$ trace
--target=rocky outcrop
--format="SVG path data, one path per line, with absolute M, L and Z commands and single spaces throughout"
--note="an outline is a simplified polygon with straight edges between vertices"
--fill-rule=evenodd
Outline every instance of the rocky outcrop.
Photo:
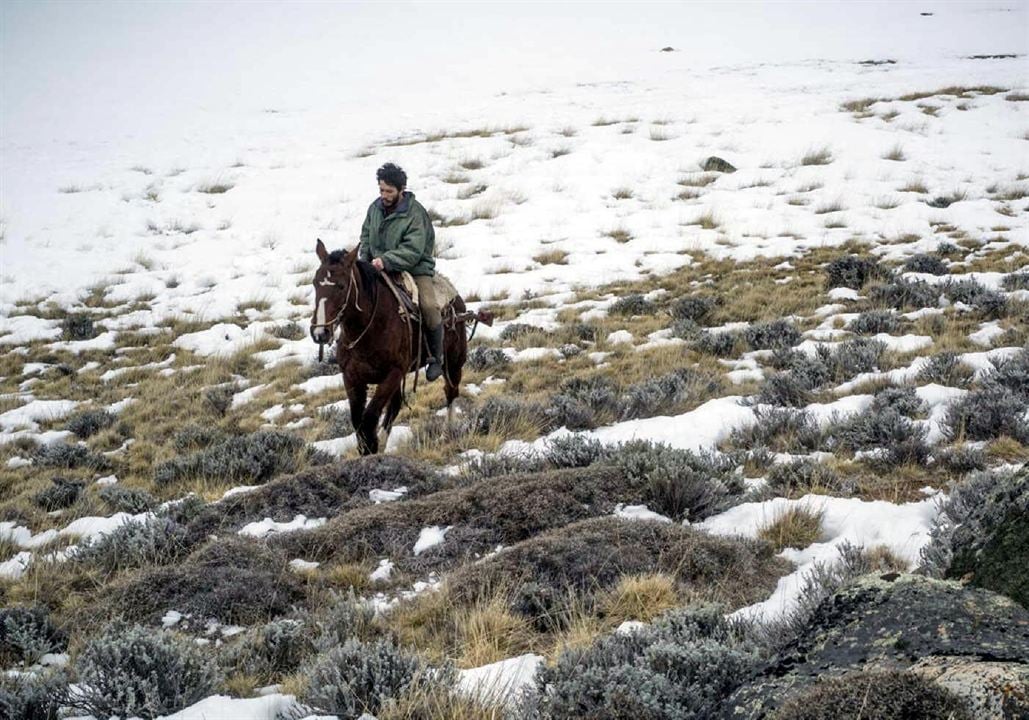
M 994 680 L 1001 671 L 1017 679 L 1023 677 L 1029 652 L 1029 611 L 1008 598 L 985 590 L 964 587 L 957 583 L 918 576 L 890 573 L 864 577 L 826 600 L 814 613 L 807 628 L 781 651 L 755 679 L 735 692 L 727 704 L 724 717 L 755 719 L 769 717 L 791 696 L 806 689 L 822 678 L 837 677 L 856 670 L 907 670 L 918 666 L 919 673 L 937 673 L 935 678 L 961 697 L 980 698 L 980 706 L 1006 707 L 1007 717 L 1020 717 L 1017 712 L 1029 712 L 1017 692 L 1004 697 Z M 926 664 L 931 657 L 938 665 Z
M 1001 718 L 1013 720 L 1026 717 L 1029 712 L 1029 665 L 1022 663 L 981 661 L 975 658 L 943 657 L 930 657 L 920 661 L 912 667 L 910 672 L 932 681 L 951 692 L 963 700 L 971 716 L 975 718 Z

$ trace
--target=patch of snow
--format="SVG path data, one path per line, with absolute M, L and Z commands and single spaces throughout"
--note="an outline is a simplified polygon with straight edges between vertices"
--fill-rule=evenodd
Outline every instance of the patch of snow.
M 512 701 L 532 683 L 536 672 L 544 658 L 535 654 L 526 654 L 475 668 L 458 671 L 457 688 L 461 693 L 487 701 L 501 702 Z
M 100 478 L 95 481 L 95 484 L 103 486 L 107 486 L 115 484 L 118 482 L 118 478 L 114 475 L 109 475 Z
M 382 581 L 388 581 L 391 575 L 394 566 L 391 560 L 387 558 L 379 561 L 377 568 L 369 574 L 369 580 L 373 582 Z
M 263 538 L 270 534 L 314 529 L 325 524 L 327 518 L 308 518 L 302 514 L 298 514 L 289 522 L 278 522 L 269 518 L 249 523 L 238 531 L 239 535 L 258 538 Z
M 420 532 L 413 549 L 413 554 L 417 556 L 429 549 L 443 543 L 446 532 L 450 530 L 452 526 L 448 526 L 444 529 L 439 526 L 424 527 Z
M 992 346 L 994 340 L 1003 335 L 1005 331 L 999 325 L 999 321 L 995 320 L 989 322 L 985 322 L 980 325 L 980 329 L 972 333 L 968 336 L 971 341 L 976 344 L 984 347 L 988 347 Z
M 651 510 L 645 505 L 625 505 L 618 503 L 614 511 L 614 515 L 621 518 L 631 520 L 652 520 L 662 522 L 671 523 L 672 519 Z
M 805 578 L 815 563 L 833 563 L 838 561 L 838 547 L 845 542 L 863 549 L 883 545 L 911 566 L 917 565 L 922 547 L 929 541 L 929 530 L 939 511 L 941 495 L 916 502 L 897 505 L 886 501 L 866 501 L 856 498 L 843 498 L 809 494 L 798 499 L 776 498 L 763 502 L 741 504 L 694 526 L 717 535 L 738 535 L 751 538 L 756 537 L 759 531 L 791 508 L 799 507 L 822 515 L 822 539 L 806 548 L 784 550 L 781 554 L 798 566 L 794 572 L 780 579 L 775 590 L 769 599 L 738 610 L 734 615 L 762 620 L 775 618 L 795 607 Z
M 838 287 L 832 289 L 827 293 L 830 299 L 835 300 L 855 301 L 864 299 L 857 290 L 843 287 Z
M 294 559 L 289 562 L 289 567 L 295 572 L 309 572 L 319 567 L 321 563 L 314 561 L 308 561 L 297 558 L 299 559 Z
M 633 337 L 632 333 L 626 330 L 619 330 L 609 333 L 606 338 L 606 342 L 610 345 L 625 344 L 633 344 Z
M 368 492 L 371 501 L 376 504 L 398 500 L 408 493 L 408 489 L 405 485 L 392 491 L 388 490 L 374 489 Z
M 162 626 L 166 629 L 176 626 L 181 621 L 183 617 L 181 612 L 169 609 L 161 619 Z

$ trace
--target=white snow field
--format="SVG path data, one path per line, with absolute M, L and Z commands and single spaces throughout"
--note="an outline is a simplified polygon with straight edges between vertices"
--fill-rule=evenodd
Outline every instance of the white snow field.
M 261 342 L 262 365 L 311 364 L 318 351 L 309 341 L 277 338 L 275 329 L 311 316 L 315 238 L 334 248 L 353 247 L 383 162 L 402 165 L 419 200 L 437 214 L 437 266 L 475 306 L 537 300 L 536 307 L 479 334 L 489 341 L 515 321 L 551 330 L 561 309 L 574 309 L 583 320 L 605 317 L 614 297 L 578 302 L 575 291 L 674 272 L 701 257 L 784 264 L 808 251 L 862 239 L 886 260 L 936 250 L 939 224 L 996 246 L 1029 246 L 1029 46 L 1029 4 L 1024 0 L 961 2 L 528 4 L 244 2 L 90 3 L 7 1 L 0 8 L 0 351 L 107 354 L 74 372 L 116 385 L 128 372 L 183 374 Z M 943 495 L 902 503 L 811 495 L 741 504 L 694 526 L 718 534 L 754 536 L 773 514 L 796 504 L 823 513 L 824 537 L 812 546 L 782 551 L 796 566 L 767 600 L 737 612 L 762 619 L 790 610 L 813 563 L 834 561 L 839 544 L 884 545 L 913 568 Z M 605 444 L 645 439 L 695 451 L 710 450 L 756 417 L 731 387 L 763 379 L 765 355 L 723 362 L 730 391 L 681 415 L 628 420 L 590 431 Z M 71 433 L 44 428 L 74 411 L 80 400 L 36 396 L 49 362 L 26 362 L 0 409 L 0 448 L 26 441 L 63 442 Z M 150 514 L 65 519 L 40 532 L 11 521 L 0 522 L 0 540 L 16 550 L 0 564 L 0 578 L 18 579 L 34 560 L 32 551 L 59 537 L 88 540 Z M 309 422 L 303 398 L 343 386 L 339 376 L 319 376 L 295 384 L 289 397 L 241 379 L 231 409 L 261 405 L 265 424 L 297 429 Z M 265 720 L 303 711 L 294 697 L 273 686 L 258 698 L 210 697 L 168 718 Z M 507 698 L 529 684 L 542 656 L 527 654 L 460 672 L 459 689 L 473 695 Z M 906 368 L 863 374 L 833 389 L 839 400 L 805 408 L 820 424 L 868 409 L 872 381 L 914 382 L 926 360 L 913 357 Z M 810 354 L 847 336 L 858 292 L 840 287 L 824 294 L 820 323 L 798 348 Z M 177 354 L 140 366 L 116 348 L 122 332 L 168 333 L 182 319 L 193 329 L 173 339 Z M 107 303 L 101 334 L 88 341 L 63 340 L 61 323 L 47 308 L 90 313 L 89 298 Z M 960 355 L 961 363 L 980 372 L 1019 348 L 998 346 L 1006 330 L 990 320 L 967 337 L 983 350 Z M 963 390 L 924 383 L 929 441 L 940 442 L 942 415 Z M 319 528 L 327 519 L 297 515 L 288 523 L 265 518 L 238 531 L 256 538 Z M 662 330 L 644 337 L 619 329 L 605 343 L 643 350 L 683 342 Z M 932 336 L 888 333 L 876 337 L 897 353 L 932 353 Z M 447 542 L 448 525 L 424 527 L 412 555 Z M 530 363 L 562 355 L 554 348 L 503 349 L 514 361 Z M 333 456 L 352 454 L 357 438 L 348 435 L 312 443 Z M 539 452 L 563 430 L 531 441 L 511 440 L 500 453 Z M 625 521 L 669 519 L 643 506 L 618 506 Z M 704 173 L 701 164 L 716 155 L 738 168 L 733 174 Z M 374 502 L 403 503 L 405 488 L 371 490 Z M 998 291 L 1007 272 L 966 275 Z M 11 450 L 6 469 L 29 474 L 32 463 Z M 413 433 L 399 426 L 388 451 L 402 449 Z M 393 563 L 384 557 L 371 579 L 388 581 Z M 131 384 L 112 413 L 134 402 Z M 293 569 L 311 571 L 318 565 L 297 557 Z M 945 209 L 929 205 L 938 196 L 956 200 Z M 1010 272 L 1026 269 L 1025 254 Z

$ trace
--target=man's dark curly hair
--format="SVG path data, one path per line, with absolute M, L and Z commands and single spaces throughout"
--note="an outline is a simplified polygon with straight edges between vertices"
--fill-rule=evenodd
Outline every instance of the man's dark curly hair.
M 377 180 L 383 182 L 392 187 L 402 190 L 406 187 L 407 181 L 407 176 L 403 169 L 392 163 L 386 163 L 376 171 L 376 176 Z

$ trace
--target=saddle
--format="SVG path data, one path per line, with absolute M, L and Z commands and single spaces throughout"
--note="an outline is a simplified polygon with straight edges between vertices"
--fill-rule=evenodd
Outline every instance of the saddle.
M 421 323 L 418 289 L 413 277 L 409 272 L 404 271 L 389 273 L 384 273 L 386 283 L 397 300 L 401 317 Z M 437 272 L 433 277 L 433 287 L 436 298 L 441 308 L 446 308 L 458 294 L 457 290 L 448 278 Z

